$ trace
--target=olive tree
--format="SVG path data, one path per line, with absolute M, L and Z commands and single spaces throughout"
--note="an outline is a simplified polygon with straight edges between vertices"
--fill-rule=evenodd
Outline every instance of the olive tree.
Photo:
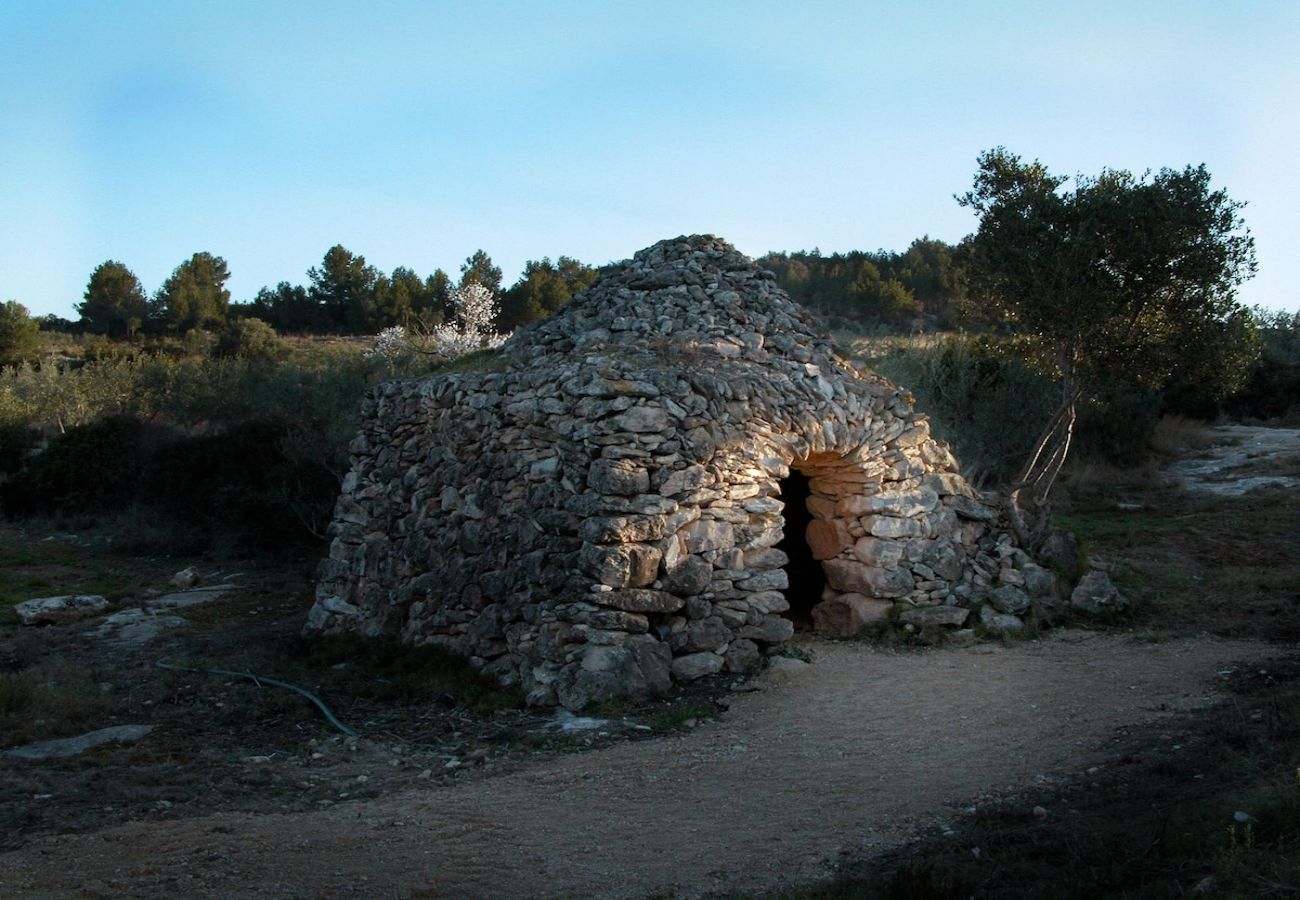
M 1250 314 L 1236 302 L 1236 288 L 1255 273 L 1254 243 L 1239 214 L 1244 205 L 1213 188 L 1204 165 L 1137 176 L 1117 169 L 1071 179 L 1051 174 L 1038 160 L 1028 164 L 1001 147 L 980 155 L 973 189 L 957 199 L 979 215 L 978 231 L 970 238 L 970 296 L 987 314 L 1002 322 L 1033 361 L 1056 378 L 1060 389 L 1058 406 L 1008 492 L 1008 513 L 1021 538 L 1033 540 L 1025 513 L 1044 504 L 1068 454 L 1079 401 L 1108 383 L 1120 381 L 1158 388 L 1176 375 L 1193 376 L 1209 391 L 1227 394 L 1247 375 L 1254 329 Z

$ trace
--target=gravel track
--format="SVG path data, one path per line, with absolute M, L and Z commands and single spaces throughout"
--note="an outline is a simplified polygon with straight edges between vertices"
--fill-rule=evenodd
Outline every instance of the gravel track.
M 1150 725 L 1221 699 L 1222 672 L 1263 663 L 1278 647 L 1203 637 L 1150 644 L 1121 636 L 1064 630 L 1029 643 L 898 653 L 858 643 L 807 642 L 817 662 L 806 670 L 768 675 L 762 692 L 736 695 L 728 713 L 689 732 L 541 761 L 506 774 L 305 813 L 274 815 L 223 814 L 177 821 L 131 823 L 92 834 L 46 837 L 0 857 L 0 897 L 155 897 L 644 896 L 672 891 L 681 897 L 724 888 L 768 888 L 822 876 L 843 855 L 885 849 L 926 825 L 955 818 L 973 801 L 1030 787 L 1038 776 L 1067 777 L 1104 760 L 1106 743 L 1118 729 Z

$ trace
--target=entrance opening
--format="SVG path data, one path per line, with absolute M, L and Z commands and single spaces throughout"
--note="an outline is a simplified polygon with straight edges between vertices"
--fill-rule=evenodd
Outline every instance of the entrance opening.
M 806 538 L 807 527 L 812 520 L 807 504 L 810 494 L 809 478 L 792 468 L 789 476 L 779 482 L 779 499 L 784 503 L 782 540 L 775 546 L 788 555 L 789 561 L 785 568 L 790 585 L 782 592 L 790 606 L 787 616 L 792 619 L 797 630 L 813 630 L 811 609 L 821 601 L 826 582 L 822 566 L 814 557 Z

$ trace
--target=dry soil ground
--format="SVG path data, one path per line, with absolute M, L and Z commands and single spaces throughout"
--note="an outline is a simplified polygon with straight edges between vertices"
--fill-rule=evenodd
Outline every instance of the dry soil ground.
M 497 740 L 492 728 L 535 739 L 544 723 L 516 714 L 474 719 L 451 713 L 428 714 L 421 729 L 392 723 L 393 710 L 353 703 L 339 710 L 366 733 L 351 751 L 292 697 L 249 707 L 244 684 L 149 670 L 154 655 L 183 652 L 215 663 L 236 656 L 250 668 L 275 662 L 275 655 L 240 657 L 252 644 L 286 644 L 305 603 L 302 583 L 289 578 L 279 585 L 253 573 L 244 589 L 189 614 L 190 624 L 111 661 L 85 629 L 0 634 L 4 651 L 32 672 L 62 663 L 87 672 L 87 686 L 109 677 L 107 696 L 118 697 L 137 679 L 139 696 L 105 705 L 102 725 L 145 720 L 162 726 L 136 745 L 107 748 L 58 762 L 0 761 L 10 851 L 0 855 L 0 896 L 636 896 L 778 886 L 817 878 L 843 860 L 899 845 L 924 826 L 959 822 L 973 807 L 1046 784 L 1089 781 L 1089 772 L 1110 767 L 1121 743 L 1138 739 L 1170 755 L 1190 752 L 1181 740 L 1190 714 L 1224 699 L 1229 679 L 1273 668 L 1294 646 L 1186 632 L 1162 633 L 1157 641 L 1136 633 L 1060 630 L 1020 643 L 899 651 L 853 642 L 804 641 L 815 663 L 768 673 L 749 690 L 721 694 L 718 717 L 645 740 L 609 735 L 584 752 L 561 753 L 539 740 Z

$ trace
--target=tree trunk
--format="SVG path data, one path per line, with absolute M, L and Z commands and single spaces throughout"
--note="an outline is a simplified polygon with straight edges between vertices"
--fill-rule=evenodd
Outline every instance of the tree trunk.
M 1036 548 L 1046 535 L 1051 525 L 1047 502 L 1051 491 L 1067 458 L 1072 441 L 1073 429 L 1077 417 L 1076 404 L 1082 392 L 1068 377 L 1063 387 L 1061 404 L 1040 434 L 1025 465 L 1009 488 L 1004 502 L 1009 522 L 1020 545 L 1029 550 Z

